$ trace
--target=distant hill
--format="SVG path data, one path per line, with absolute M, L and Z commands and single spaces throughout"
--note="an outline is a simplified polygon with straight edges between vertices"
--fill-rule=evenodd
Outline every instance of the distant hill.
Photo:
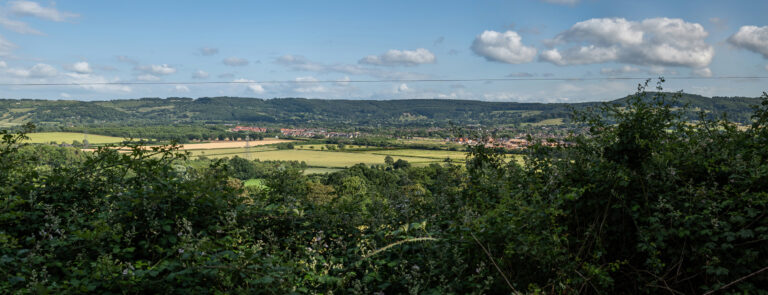
M 332 100 L 293 98 L 264 99 L 235 97 L 205 97 L 196 99 L 172 97 L 167 99 L 153 98 L 87 102 L 62 100 L 0 99 L 0 127 L 6 127 L 29 121 L 41 125 L 75 126 L 100 124 L 151 125 L 194 123 L 218 124 L 233 123 L 272 126 L 283 125 L 311 127 L 316 126 L 331 127 L 384 125 L 389 126 L 446 126 L 450 123 L 466 125 L 471 124 L 496 125 L 521 124 L 552 121 L 557 118 L 563 118 L 567 124 L 571 109 L 578 109 L 599 104 L 594 102 L 569 104 L 563 103 L 527 103 L 429 99 L 407 100 Z M 750 105 L 759 104 L 760 98 L 736 97 L 707 97 L 691 94 L 685 94 L 675 105 L 689 104 L 691 108 L 703 110 L 710 114 L 721 114 L 725 112 L 732 121 L 747 122 L 751 113 Z M 621 98 L 613 101 L 620 104 L 627 98 Z

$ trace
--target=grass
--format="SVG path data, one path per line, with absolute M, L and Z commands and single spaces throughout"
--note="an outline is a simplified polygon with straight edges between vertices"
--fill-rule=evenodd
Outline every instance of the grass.
M 340 168 L 349 167 L 359 163 L 369 164 L 383 164 L 386 155 L 380 155 L 357 152 L 334 152 L 311 150 L 297 150 L 283 150 L 251 151 L 250 156 L 250 160 L 275 161 L 294 161 L 305 162 L 309 166 L 313 167 L 332 168 Z M 205 154 L 192 155 L 193 157 L 204 155 L 211 159 L 237 156 L 245 158 L 248 156 L 242 148 L 239 153 L 231 152 L 220 154 L 214 150 L 207 150 Z M 433 159 L 402 156 L 393 156 L 394 160 L 403 159 L 414 164 L 425 164 L 436 161 Z
M 28 134 L 30 139 L 26 142 L 33 143 L 48 143 L 54 141 L 57 143 L 71 143 L 76 140 L 80 142 L 87 138 L 88 142 L 91 144 L 99 144 L 120 143 L 124 141 L 124 138 L 90 134 L 84 135 L 83 133 L 65 132 L 41 132 L 39 133 L 32 133 Z
M 256 187 L 262 189 L 266 188 L 266 186 L 263 179 L 248 179 L 243 182 L 243 186 L 246 187 Z
M 447 158 L 451 159 L 453 161 L 460 161 L 466 159 L 466 153 L 461 151 L 430 150 L 412 149 L 399 149 L 395 150 L 384 150 L 365 152 L 367 153 L 381 155 L 412 157 L 426 158 L 428 159 L 443 160 Z

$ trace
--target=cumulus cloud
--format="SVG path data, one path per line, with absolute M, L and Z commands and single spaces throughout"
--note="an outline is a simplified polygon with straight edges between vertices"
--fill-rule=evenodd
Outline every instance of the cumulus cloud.
M 296 92 L 301 93 L 321 93 L 329 91 L 327 88 L 317 83 L 319 81 L 315 77 L 309 76 L 305 76 L 303 77 L 298 77 L 294 79 L 294 80 L 298 86 L 292 90 Z
M 423 48 L 419 48 L 415 50 L 400 50 L 392 49 L 381 55 L 369 55 L 359 60 L 358 63 L 363 64 L 375 65 L 394 66 L 414 66 L 422 64 L 430 64 L 435 63 L 436 59 L 434 54 L 428 50 Z
M 112 92 L 127 93 L 132 92 L 132 88 L 126 85 L 104 84 L 105 83 L 111 83 L 120 82 L 116 78 L 111 80 L 101 76 L 91 74 L 69 73 L 65 73 L 62 78 L 66 83 L 81 84 L 76 87 L 92 91 L 114 93 Z
M 642 21 L 631 21 L 621 18 L 601 18 L 579 22 L 550 41 L 551 45 L 569 44 L 572 46 L 564 49 L 553 48 L 545 51 L 539 56 L 540 60 L 562 66 L 571 65 L 613 62 L 653 66 L 676 66 L 700 69 L 707 67 L 711 62 L 714 55 L 714 48 L 704 41 L 708 34 L 700 24 L 686 22 L 681 19 L 659 18 L 646 19 Z
M 397 89 L 398 92 L 406 92 L 410 90 L 408 86 L 406 85 L 408 84 L 403 83 L 399 85 Z
M 485 31 L 476 37 L 471 47 L 474 52 L 489 61 L 493 61 L 514 64 L 526 63 L 532 61 L 536 55 L 537 51 L 534 47 L 525 46 L 521 41 L 522 39 L 520 35 L 513 31 L 507 31 L 503 33 L 494 31 Z
M 71 70 L 77 73 L 84 74 L 90 73 L 93 71 L 92 70 L 88 62 L 83 61 L 81 62 L 77 62 L 68 67 Z
M 255 93 L 256 94 L 261 94 L 265 92 L 265 90 L 262 85 L 255 83 L 255 81 L 247 79 L 241 78 L 232 81 L 236 83 L 241 83 L 246 84 L 244 83 L 249 83 L 246 88 L 251 92 Z
M 29 1 L 12 1 L 8 3 L 10 12 L 19 16 L 32 16 L 52 21 L 61 22 L 66 21 L 69 19 L 79 17 L 79 15 L 74 13 L 60 11 L 53 7 L 44 7 L 35 2 Z
M 755 26 L 742 26 L 738 31 L 728 39 L 729 43 L 737 47 L 741 48 L 763 55 L 763 57 L 768 59 L 768 26 L 759 27 Z
M 247 59 L 235 57 L 230 57 L 222 60 L 222 63 L 228 66 L 245 66 L 249 64 L 249 62 Z
M 143 72 L 148 74 L 159 75 L 168 75 L 172 74 L 176 72 L 175 68 L 166 64 L 163 64 L 159 65 L 153 65 L 137 66 L 136 69 Z
M 192 78 L 195 79 L 205 79 L 209 77 L 210 76 L 209 73 L 206 72 L 202 70 L 197 70 L 192 74 Z
M 248 89 L 251 91 L 256 94 L 263 94 L 265 91 L 262 85 L 256 84 L 250 84 L 252 85 L 248 85 Z
M 217 54 L 218 54 L 219 51 L 218 48 L 217 48 L 204 47 L 199 49 L 200 54 L 204 56 L 211 56 Z
M 58 72 L 53 66 L 43 63 L 39 63 L 27 69 L 21 68 L 10 68 L 5 71 L 9 74 L 21 78 L 44 78 L 56 76 Z
M 0 68 L 5 68 L 7 67 L 7 63 L 4 61 L 0 61 Z
M 190 90 L 187 86 L 183 85 L 175 85 L 174 89 L 178 92 L 182 92 L 187 93 L 185 92 L 190 92 Z

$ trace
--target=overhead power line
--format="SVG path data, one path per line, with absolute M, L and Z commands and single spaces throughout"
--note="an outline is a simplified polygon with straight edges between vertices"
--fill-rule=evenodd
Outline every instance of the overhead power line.
M 273 80 L 251 81 L 186 81 L 164 82 L 144 82 L 140 81 L 132 82 L 96 82 L 74 83 L 0 83 L 0 86 L 86 86 L 109 85 L 202 85 L 225 84 L 289 84 L 336 83 L 342 84 L 347 83 L 412 83 L 433 82 L 437 83 L 454 82 L 493 82 L 538 81 L 590 81 L 613 80 L 641 80 L 652 79 L 656 77 L 594 77 L 572 78 L 545 78 L 528 77 L 526 78 L 479 78 L 457 79 L 390 79 L 368 80 L 318 80 L 314 81 L 302 80 Z M 681 77 L 665 77 L 666 80 L 758 80 L 768 79 L 768 76 L 724 76 L 710 77 L 685 76 Z

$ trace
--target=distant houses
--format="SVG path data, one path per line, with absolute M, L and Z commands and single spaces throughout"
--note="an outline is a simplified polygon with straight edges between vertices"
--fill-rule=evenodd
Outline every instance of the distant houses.
M 282 128 L 281 131 L 282 135 L 286 136 L 297 137 L 314 137 L 337 138 L 356 138 L 360 136 L 360 132 L 329 132 L 323 129 L 296 129 Z
M 258 127 L 238 126 L 235 127 L 228 130 L 232 132 L 237 132 L 242 131 L 247 132 L 266 133 L 267 131 L 267 129 L 266 128 Z
M 358 132 L 329 132 L 324 129 L 303 129 L 281 128 L 280 132 L 283 136 L 298 137 L 304 137 L 309 138 L 313 137 L 334 138 L 356 138 L 362 135 Z M 236 126 L 228 130 L 231 132 L 245 132 L 264 133 L 268 132 L 267 128 L 260 127 L 240 126 Z
M 494 146 L 512 150 L 523 149 L 533 144 L 534 143 L 529 141 L 525 138 L 519 137 L 517 138 L 501 138 L 497 139 L 491 138 L 487 139 L 486 146 Z M 465 145 L 475 145 L 479 143 L 479 141 L 475 139 L 463 137 L 457 138 L 446 138 L 446 142 L 450 142 Z M 548 137 L 540 142 L 541 145 L 553 147 L 558 146 L 569 145 L 565 142 L 551 137 Z

